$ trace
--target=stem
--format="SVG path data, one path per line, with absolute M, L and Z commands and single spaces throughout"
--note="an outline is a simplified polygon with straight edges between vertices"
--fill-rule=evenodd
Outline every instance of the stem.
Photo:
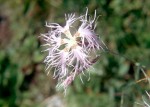
M 139 69 L 144 69 L 145 67 L 134 60 L 128 57 L 129 56 L 122 55 L 116 52 L 115 52 L 112 50 L 106 49 L 108 50 L 103 51 L 109 54 L 116 55 L 124 58 L 134 64 L 136 66 L 141 68 Z
M 118 53 L 108 49 L 107 47 L 107 50 L 104 51 L 105 53 L 115 55 L 122 57 L 131 62 L 134 66 L 139 67 L 139 68 L 142 72 L 146 78 L 145 79 L 141 79 L 143 80 L 147 79 L 147 80 L 150 84 L 150 79 L 149 78 L 145 72 L 144 68 L 145 69 L 146 69 L 145 66 L 144 66 L 132 59 L 124 55 L 122 55 Z M 138 82 L 141 80 L 137 81 Z

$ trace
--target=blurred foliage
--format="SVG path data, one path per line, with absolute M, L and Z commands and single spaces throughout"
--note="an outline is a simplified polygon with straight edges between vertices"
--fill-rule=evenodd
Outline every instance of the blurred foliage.
M 150 13 L 150 0 L 0 0 L 0 107 L 43 107 L 41 104 L 49 97 L 59 94 L 55 90 L 56 80 L 54 80 L 45 74 L 42 62 L 45 56 L 41 51 L 42 49 L 40 46 L 42 41 L 38 37 L 40 34 L 46 32 L 45 21 L 52 22 L 57 22 L 63 25 L 64 23 L 64 14 L 74 12 L 77 14 L 84 14 L 87 6 L 89 9 L 89 14 L 93 14 L 95 9 L 97 10 L 97 14 L 100 15 L 96 32 L 100 35 L 101 39 L 105 42 L 109 49 L 119 53 L 120 55 L 108 53 L 107 52 L 102 54 L 100 60 L 93 66 L 94 70 L 90 68 L 91 74 L 91 80 L 87 81 L 88 77 L 83 76 L 84 83 L 83 85 L 78 77 L 68 90 L 68 93 L 64 99 L 68 107 L 138 107 L 135 101 L 142 101 L 141 97 L 145 94 L 145 90 L 149 91 L 149 86 L 147 81 L 145 83 L 144 76 L 139 67 L 134 65 L 133 60 L 139 64 L 145 66 L 145 73 L 150 76 Z M 121 55 L 127 56 L 129 58 L 122 57 Z

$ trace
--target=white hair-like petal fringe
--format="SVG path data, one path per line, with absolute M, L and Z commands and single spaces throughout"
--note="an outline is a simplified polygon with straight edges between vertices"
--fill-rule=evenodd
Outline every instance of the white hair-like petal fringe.
M 94 62 L 99 58 L 96 57 L 100 55 L 97 55 L 91 60 L 92 55 L 90 53 L 94 52 L 95 53 L 95 55 L 98 50 L 103 50 L 104 44 L 97 36 L 95 32 L 97 16 L 96 18 L 96 10 L 93 18 L 91 18 L 88 14 L 88 10 L 87 8 L 86 14 L 78 17 L 77 18 L 75 14 L 65 14 L 66 25 L 65 26 L 61 26 L 57 23 L 47 23 L 46 21 L 46 27 L 50 28 L 50 31 L 47 32 L 49 33 L 41 34 L 41 36 L 46 44 L 42 44 L 47 48 L 43 51 L 48 51 L 48 54 L 45 59 L 44 62 L 46 65 L 46 71 L 47 69 L 49 74 L 50 69 L 53 69 L 54 71 L 53 77 L 58 79 L 58 83 L 57 87 L 62 87 L 66 90 L 69 85 L 70 85 L 77 75 L 82 74 L 86 75 L 85 74 L 85 70 L 86 70 L 91 67 Z M 80 23 L 80 26 L 74 31 L 75 33 L 72 32 L 71 28 L 74 27 L 74 23 Z

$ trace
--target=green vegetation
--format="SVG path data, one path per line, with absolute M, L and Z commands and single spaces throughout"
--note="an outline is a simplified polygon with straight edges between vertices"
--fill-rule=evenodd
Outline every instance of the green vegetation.
M 87 6 L 89 9 L 89 14 L 94 14 L 95 9 L 97 10 L 97 14 L 100 15 L 97 26 L 96 31 L 111 51 L 119 54 L 119 55 L 108 52 L 102 53 L 99 61 L 93 66 L 95 70 L 91 69 L 91 80 L 87 81 L 88 77 L 83 76 L 84 83 L 83 85 L 78 77 L 69 88 L 66 96 L 62 98 L 67 107 L 144 107 L 135 103 L 137 102 L 142 104 L 142 96 L 146 96 L 145 90 L 149 91 L 149 84 L 140 68 L 141 65 L 145 65 L 144 70 L 146 76 L 150 76 L 150 10 L 150 0 L 0 0 L 0 107 L 43 107 L 43 105 L 47 99 L 53 96 L 63 96 L 62 92 L 58 92 L 55 88 L 57 81 L 52 79 L 51 75 L 47 76 L 44 67 L 43 60 L 46 54 L 41 52 L 42 50 L 41 43 L 42 45 L 42 40 L 38 37 L 41 33 L 45 33 L 47 29 L 45 26 L 45 22 L 56 22 L 63 25 L 65 20 L 63 15 L 66 13 L 75 13 L 79 15 L 85 13 Z M 122 57 L 124 56 L 129 58 Z

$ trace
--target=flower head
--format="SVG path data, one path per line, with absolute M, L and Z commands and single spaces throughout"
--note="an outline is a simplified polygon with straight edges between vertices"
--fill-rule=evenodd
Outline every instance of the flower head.
M 56 23 L 46 23 L 46 27 L 49 27 L 50 29 L 49 33 L 43 34 L 41 35 L 46 43 L 43 45 L 47 47 L 45 51 L 48 51 L 48 54 L 44 61 L 46 64 L 46 69 L 49 70 L 49 68 L 53 68 L 54 72 L 53 76 L 54 78 L 58 78 L 59 86 L 62 86 L 65 90 L 69 84 L 75 79 L 75 77 L 81 73 L 85 74 L 83 73 L 94 63 L 91 59 L 91 52 L 95 52 L 95 54 L 97 50 L 101 50 L 103 46 L 101 46 L 100 41 L 95 32 L 96 22 L 96 10 L 95 13 L 94 17 L 92 20 L 88 15 L 88 10 L 87 10 L 85 15 L 79 16 L 81 17 L 76 17 L 75 14 L 65 15 L 66 25 L 63 27 Z M 75 22 L 79 22 L 81 24 L 74 34 L 72 31 L 70 30 Z

